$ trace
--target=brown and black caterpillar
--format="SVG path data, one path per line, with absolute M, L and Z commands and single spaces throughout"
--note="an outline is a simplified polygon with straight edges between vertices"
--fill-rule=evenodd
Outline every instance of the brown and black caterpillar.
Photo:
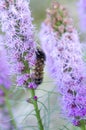
M 42 49 L 38 48 L 37 47 L 36 54 L 36 62 L 34 72 L 34 81 L 36 85 L 40 85 L 42 83 L 43 79 L 43 75 L 44 71 L 43 73 L 44 69 L 46 58 L 45 54 Z

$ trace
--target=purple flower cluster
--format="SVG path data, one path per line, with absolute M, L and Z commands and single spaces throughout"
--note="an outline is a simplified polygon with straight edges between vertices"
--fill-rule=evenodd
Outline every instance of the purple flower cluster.
M 80 23 L 80 27 L 83 32 L 86 32 L 86 0 L 80 0 L 78 3 L 78 10 Z
M 10 72 L 8 60 L 7 54 L 5 49 L 2 44 L 3 44 L 4 40 L 3 42 L 3 38 L 4 37 L 0 36 L 0 64 L 1 62 L 0 67 L 0 105 L 4 103 L 4 93 L 2 89 L 2 87 L 8 89 L 9 89 L 11 85 L 10 76 Z
M 2 27 L 2 31 L 5 32 L 5 37 L 6 41 L 5 42 L 8 50 L 8 54 L 10 52 L 11 61 L 14 66 L 14 71 L 16 72 L 17 76 L 17 82 L 18 86 L 24 85 L 25 86 L 29 86 L 28 82 L 33 82 L 32 79 L 33 74 L 33 70 L 35 66 L 35 58 L 36 58 L 35 54 L 36 46 L 34 38 L 34 28 L 32 24 L 32 21 L 30 9 L 29 9 L 27 0 L 15 0 L 17 1 L 12 0 L 8 0 L 6 1 L 4 0 L 0 2 L 0 14 L 1 12 L 0 19 Z
M 8 92 L 11 86 L 10 71 L 10 66 L 8 61 L 8 57 L 7 54 L 6 49 L 3 45 L 4 41 L 4 39 L 2 35 L 0 35 L 0 129 L 4 130 L 8 130 L 13 129 L 13 124 L 11 122 L 11 118 L 10 118 L 8 110 L 6 108 L 6 93 L 5 93 L 7 90 Z
M 0 47 L 0 64 L 1 62 L 0 67 L 0 86 L 4 86 L 5 88 L 9 89 L 9 88 L 11 84 L 9 74 L 10 74 L 9 65 L 7 59 L 6 53 L 4 48 L 2 47 Z
M 82 59 L 82 54 L 77 32 L 74 28 L 72 24 L 71 25 L 71 29 L 66 30 L 60 34 L 58 29 L 59 25 L 58 20 L 55 23 L 55 25 L 58 25 L 55 29 L 54 26 L 50 23 L 54 23 L 52 21 L 52 18 L 48 16 L 47 23 L 46 21 L 42 24 L 40 34 L 40 38 L 42 46 L 43 49 L 46 55 L 46 62 L 48 70 L 52 76 L 55 80 L 58 87 L 59 87 L 59 91 L 62 96 L 61 100 L 62 102 L 62 106 L 63 112 L 67 118 L 69 118 L 71 122 L 75 125 L 79 125 L 80 121 L 80 120 L 85 119 L 86 115 L 86 76 L 84 72 L 85 72 L 85 67 L 84 63 Z M 58 15 L 54 15 L 55 19 L 56 17 L 61 14 L 59 12 L 63 11 L 62 10 L 57 11 L 57 12 Z M 50 9 L 51 13 L 51 17 L 54 11 Z M 57 4 L 55 7 L 55 9 L 57 9 L 58 3 Z M 61 25 L 65 26 L 61 21 Z M 60 7 L 62 7 L 61 5 Z M 58 35 L 59 34 L 61 35 Z

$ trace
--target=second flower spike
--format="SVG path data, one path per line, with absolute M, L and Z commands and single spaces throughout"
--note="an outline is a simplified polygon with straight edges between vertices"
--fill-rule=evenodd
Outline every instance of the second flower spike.
M 53 2 L 51 5 L 51 6 L 47 11 L 46 19 L 45 20 L 42 24 L 40 32 L 40 39 L 42 47 L 46 55 L 46 59 L 47 68 L 52 77 L 55 79 L 56 83 L 59 88 L 58 89 L 63 98 L 61 100 L 62 104 L 63 114 L 75 125 L 81 126 L 81 122 L 85 119 L 86 113 L 86 83 L 85 64 L 82 59 L 81 45 L 80 44 L 77 32 L 73 25 L 73 22 L 68 13 L 67 9 L 57 2 Z

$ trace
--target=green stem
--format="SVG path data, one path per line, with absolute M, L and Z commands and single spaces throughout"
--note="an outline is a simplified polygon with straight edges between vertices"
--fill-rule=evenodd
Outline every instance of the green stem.
M 7 95 L 5 98 L 5 102 L 8 109 L 9 114 L 11 118 L 11 122 L 15 129 L 17 130 L 17 126 L 15 121 L 14 118 L 13 114 L 10 103 Z
M 33 89 L 31 89 L 31 94 L 33 101 L 32 102 L 35 110 L 36 116 L 38 122 L 39 130 L 44 130 L 43 123 L 42 125 L 42 120 L 40 115 L 40 111 L 38 107 L 37 100 L 35 100 L 33 99 L 35 95 L 35 90 Z
M 85 127 L 85 121 L 83 120 L 80 122 L 81 126 L 80 125 L 81 130 L 86 130 Z
M 8 107 L 8 112 L 11 118 L 11 122 L 15 129 L 17 130 L 17 126 L 15 121 L 14 118 L 11 105 L 9 101 L 8 94 L 8 90 L 7 90 L 3 87 L 0 86 L 0 88 L 4 91 L 5 95 L 5 102 L 7 109 Z

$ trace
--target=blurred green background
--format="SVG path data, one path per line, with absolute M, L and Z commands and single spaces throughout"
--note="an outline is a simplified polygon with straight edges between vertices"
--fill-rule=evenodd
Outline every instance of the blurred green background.
M 30 4 L 31 6 L 32 15 L 34 18 L 34 23 L 36 23 L 38 27 L 39 24 L 40 26 L 40 21 L 41 23 L 44 19 L 46 14 L 46 8 L 49 7 L 51 2 L 55 0 L 31 0 Z M 59 2 L 63 4 L 63 6 L 64 4 L 66 8 L 67 7 L 71 16 L 73 17 L 75 25 L 77 26 L 78 20 L 77 11 L 77 7 L 76 9 L 78 0 L 56 0 Z

